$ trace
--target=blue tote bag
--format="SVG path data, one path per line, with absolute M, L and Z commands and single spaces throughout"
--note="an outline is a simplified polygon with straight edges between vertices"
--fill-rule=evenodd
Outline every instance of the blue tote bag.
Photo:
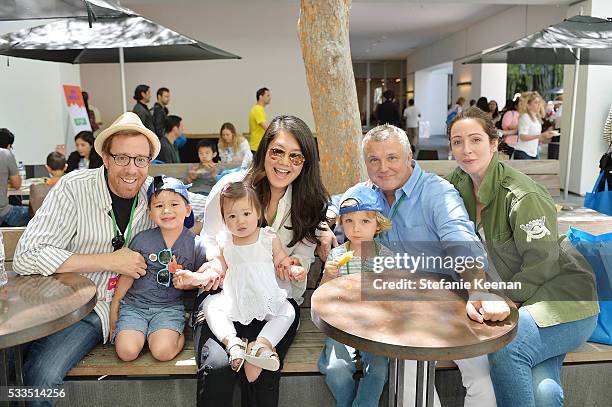
M 595 184 L 591 193 L 587 193 L 585 198 L 584 205 L 586 207 L 605 214 L 612 216 L 612 191 L 610 191 L 610 184 L 605 176 L 605 170 L 602 170 Z
M 608 233 L 596 236 L 580 230 L 571 227 L 567 234 L 569 239 L 580 253 L 584 256 L 591 265 L 596 276 L 597 290 L 599 301 L 600 311 L 596 328 L 589 341 L 602 343 L 612 345 L 612 233 Z

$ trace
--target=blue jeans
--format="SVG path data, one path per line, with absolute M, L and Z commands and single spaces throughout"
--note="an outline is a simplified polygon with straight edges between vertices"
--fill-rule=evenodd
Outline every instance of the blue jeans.
M 28 223 L 30 218 L 29 217 L 28 206 L 17 206 L 9 205 L 10 208 L 8 213 L 4 217 L 0 219 L 0 224 L 5 223 L 7 226 L 12 227 L 26 226 Z
M 584 343 L 591 336 L 597 321 L 596 315 L 584 319 L 543 328 L 538 327 L 534 320 L 525 308 L 520 308 L 517 334 L 510 344 L 496 352 L 488 355 L 492 380 L 498 407 L 513 407 L 517 406 L 526 407 L 563 406 L 563 391 L 560 379 L 560 372 L 565 354 L 575 349 Z
M 363 364 L 363 378 L 357 381 L 352 377 L 356 371 L 356 350 L 328 337 L 318 363 L 319 370 L 326 376 L 326 382 L 336 400 L 336 407 L 378 406 L 380 397 L 388 377 L 388 358 L 374 355 L 363 351 L 359 351 Z
M 103 340 L 101 320 L 93 310 L 89 315 L 80 321 L 64 329 L 49 336 L 41 338 L 30 343 L 25 354 L 23 367 L 24 377 L 24 385 L 40 387 L 58 387 L 63 385 L 63 379 L 70 370 L 76 364 L 99 343 Z M 55 406 L 57 399 L 51 399 L 29 402 L 28 406 Z

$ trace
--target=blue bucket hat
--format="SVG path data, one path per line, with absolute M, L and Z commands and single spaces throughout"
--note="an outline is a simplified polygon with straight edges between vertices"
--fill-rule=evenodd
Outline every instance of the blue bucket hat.
M 150 204 L 151 198 L 155 192 L 164 190 L 174 192 L 182 196 L 186 203 L 190 204 L 188 193 L 188 189 L 192 184 L 185 185 L 181 180 L 164 175 L 160 175 L 154 177 L 147 190 L 147 197 Z M 195 222 L 194 215 L 192 210 L 189 216 L 185 218 L 184 225 L 187 228 L 192 228 Z
M 340 200 L 340 205 L 339 214 L 341 215 L 356 211 L 373 211 L 383 213 L 385 209 L 385 204 L 380 194 L 364 184 L 357 184 L 346 191 L 342 196 Z M 348 200 L 354 200 L 356 203 L 352 205 L 343 207 L 343 204 Z

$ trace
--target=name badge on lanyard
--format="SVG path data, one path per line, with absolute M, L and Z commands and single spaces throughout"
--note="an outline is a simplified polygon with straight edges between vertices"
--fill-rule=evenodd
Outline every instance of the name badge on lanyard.
M 109 278 L 106 289 L 105 298 L 103 299 L 107 302 L 111 302 L 112 300 L 113 295 L 119 279 L 119 276 L 115 276 L 110 278 Z

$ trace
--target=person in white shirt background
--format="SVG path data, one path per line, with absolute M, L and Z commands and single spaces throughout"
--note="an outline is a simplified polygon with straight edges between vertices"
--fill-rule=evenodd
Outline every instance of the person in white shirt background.
M 542 99 L 538 92 L 525 92 L 521 97 L 521 102 L 519 106 L 520 118 L 519 116 L 518 131 L 519 139 L 515 147 L 513 159 L 539 159 L 539 147 L 540 141 L 547 142 L 554 136 L 558 134 L 555 131 L 549 130 L 542 132 L 542 121 L 545 115 Z
M 405 119 L 406 125 L 406 132 L 408 136 L 411 146 L 416 147 L 418 143 L 418 121 L 421 116 L 419 109 L 414 105 L 414 99 L 409 99 L 408 104 L 402 115 Z

